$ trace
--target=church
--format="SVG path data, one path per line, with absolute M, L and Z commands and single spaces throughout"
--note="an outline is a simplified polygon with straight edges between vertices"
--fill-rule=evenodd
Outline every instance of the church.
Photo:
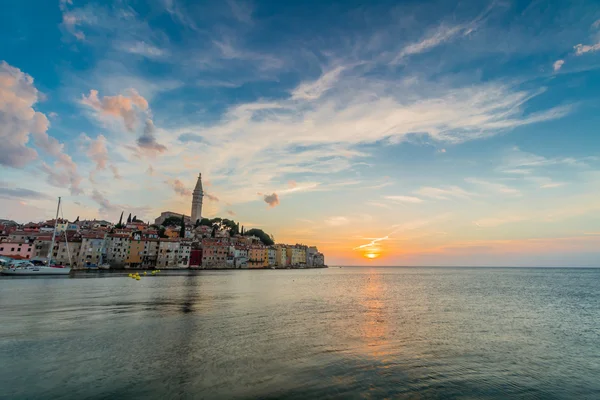
M 197 180 L 192 196 L 191 217 L 184 215 L 184 220 L 186 224 L 194 224 L 198 220 L 202 219 L 203 191 L 201 174 L 199 174 Z M 155 219 L 155 225 L 161 225 L 167 218 L 175 216 L 176 217 L 181 217 L 181 214 L 169 211 L 166 211 L 161 213 L 159 217 Z

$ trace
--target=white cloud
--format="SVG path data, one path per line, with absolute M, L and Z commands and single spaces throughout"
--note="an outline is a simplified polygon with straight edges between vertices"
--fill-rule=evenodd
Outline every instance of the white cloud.
M 327 225 L 336 227 L 338 226 L 342 226 L 346 225 L 350 223 L 350 219 L 348 217 L 342 216 L 331 216 L 333 217 L 326 218 L 324 221 Z
M 476 196 L 476 194 L 469 192 L 457 186 L 447 186 L 442 188 L 430 187 L 423 187 L 414 192 L 420 195 L 426 197 L 442 200 L 459 199 L 470 199 L 474 196 Z
M 314 100 L 320 97 L 336 83 L 345 68 L 346 67 L 340 66 L 327 72 L 315 81 L 303 83 L 296 87 L 292 93 L 292 99 Z
M 124 42 L 119 44 L 118 47 L 121 50 L 128 53 L 138 55 L 149 58 L 160 58 L 164 57 L 168 55 L 168 51 L 155 46 L 144 41 L 137 41 L 133 42 Z
M 401 203 L 421 203 L 424 201 L 423 200 L 417 197 L 412 196 L 392 195 L 387 195 L 389 196 L 384 196 L 385 199 Z
M 580 56 L 586 53 L 594 52 L 600 50 L 600 43 L 597 43 L 593 45 L 589 45 L 577 44 L 574 48 L 576 51 L 576 56 Z
M 49 120 L 43 113 L 35 111 L 33 107 L 39 100 L 41 95 L 35 87 L 33 78 L 29 75 L 3 61 L 0 65 L 0 140 L 2 144 L 2 151 L 0 155 L 0 164 L 16 168 L 23 168 L 37 159 L 37 152 L 28 146 L 30 135 L 35 146 L 56 159 L 52 167 L 45 163 L 42 164 L 42 170 L 48 174 L 49 184 L 60 187 L 70 186 L 71 193 L 75 195 L 81 193 L 80 185 L 81 181 L 76 165 L 68 154 L 64 153 L 64 145 L 47 133 L 50 126 Z
M 146 99 L 138 94 L 136 90 L 131 88 L 127 90 L 125 95 L 105 96 L 101 99 L 98 96 L 98 90 L 91 89 L 88 96 L 82 96 L 81 103 L 90 107 L 97 111 L 100 116 L 109 116 L 115 118 L 121 118 L 128 131 L 133 132 L 138 121 L 138 112 L 148 110 L 148 103 Z
M 549 188 L 555 188 L 560 187 L 565 185 L 565 183 L 557 182 L 552 182 L 550 183 L 543 184 L 539 187 L 542 188 L 546 189 Z
M 487 181 L 475 178 L 466 178 L 465 180 L 466 182 L 480 186 L 490 191 L 497 193 L 513 195 L 519 195 L 521 194 L 519 190 L 514 188 L 509 187 L 503 184 L 492 182 Z
M 554 62 L 553 67 L 553 68 L 555 72 L 560 70 L 563 65 L 564 65 L 565 61 L 561 59 Z

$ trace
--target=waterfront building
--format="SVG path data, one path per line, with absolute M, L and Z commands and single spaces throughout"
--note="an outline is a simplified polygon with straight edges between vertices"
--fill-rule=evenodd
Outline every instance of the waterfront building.
M 251 246 L 248 251 L 248 268 L 262 268 L 264 263 L 265 255 L 265 250 L 263 246 Z M 268 259 L 268 254 L 267 257 Z
M 322 267 L 325 266 L 324 254 L 319 252 L 319 253 L 316 254 L 314 258 L 314 266 L 318 267 Z
M 56 263 L 74 268 L 77 268 L 80 255 L 81 245 L 82 244 L 81 239 L 77 238 L 72 239 L 67 242 L 64 238 L 60 238 L 56 240 L 52 256 L 52 258 Z
M 223 268 L 227 266 L 227 259 L 229 251 L 228 246 L 224 241 L 211 239 L 204 239 L 202 242 L 202 261 L 201 266 L 204 268 Z
M 34 257 L 34 251 L 35 249 L 34 242 L 25 241 L 21 240 L 22 241 L 6 241 L 0 242 L 0 255 L 4 256 L 8 256 L 12 258 L 19 259 L 29 259 Z
M 279 244 L 275 246 L 276 253 L 275 264 L 276 267 L 284 268 L 288 265 L 287 260 L 287 250 L 285 246 L 280 244 Z
M 178 267 L 183 268 L 188 268 L 190 265 L 191 254 L 192 246 L 192 242 L 190 241 L 182 241 L 180 242 L 178 262 Z
M 77 265 L 80 267 L 84 267 L 87 265 L 93 264 L 98 265 L 101 261 L 105 243 L 104 234 L 83 234 L 81 241 L 81 248 L 79 254 Z
M 110 263 L 112 267 L 113 266 L 123 266 L 125 262 L 128 257 L 129 248 L 130 244 L 130 235 L 121 233 L 115 233 L 107 235 L 106 240 L 106 262 Z
M 129 246 L 127 256 L 125 263 L 131 268 L 135 268 L 141 266 L 144 256 L 144 251 L 146 242 L 141 239 L 141 235 L 137 234 L 132 237 L 129 242 Z
M 34 242 L 34 258 L 41 258 L 45 259 L 48 255 L 49 250 L 51 245 L 51 236 L 38 236 Z
M 201 174 L 199 174 L 197 180 L 192 196 L 191 217 L 191 223 L 195 225 L 196 221 L 202 219 L 202 213 L 203 195 L 204 197 L 202 183 Z
M 143 241 L 144 245 L 143 255 L 142 259 L 142 263 L 144 267 L 155 267 L 157 263 L 158 254 L 159 250 L 159 239 L 147 239 Z
M 157 260 L 157 268 L 174 267 L 177 263 L 177 255 L 179 248 L 179 239 L 161 239 L 159 243 L 159 248 Z
M 287 265 L 296 266 L 305 266 L 306 262 L 306 253 L 303 247 L 304 246 L 296 245 L 287 247 L 286 252 L 286 259 Z
M 234 267 L 237 268 L 248 268 L 248 262 L 249 254 L 248 249 L 246 246 L 240 245 L 235 245 L 234 248 Z

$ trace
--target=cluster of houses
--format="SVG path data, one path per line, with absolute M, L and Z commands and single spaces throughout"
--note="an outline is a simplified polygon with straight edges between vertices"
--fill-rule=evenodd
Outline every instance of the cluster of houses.
M 168 226 L 161 230 L 160 235 L 156 225 L 150 225 L 137 220 L 116 226 L 107 221 L 95 220 L 86 220 L 71 222 L 59 219 L 44 222 L 19 225 L 11 221 L 0 221 L 0 255 L 16 259 L 46 259 L 50 249 L 55 223 L 57 228 L 54 247 L 51 252 L 51 257 L 55 262 L 77 269 L 83 269 L 107 263 L 113 268 L 202 268 L 206 269 L 249 268 L 316 268 L 325 266 L 324 256 L 315 246 L 277 244 L 270 246 L 263 245 L 260 239 L 254 236 L 231 235 L 226 229 L 216 231 L 211 227 L 202 225 L 198 226 L 187 224 L 183 233 L 180 226 Z

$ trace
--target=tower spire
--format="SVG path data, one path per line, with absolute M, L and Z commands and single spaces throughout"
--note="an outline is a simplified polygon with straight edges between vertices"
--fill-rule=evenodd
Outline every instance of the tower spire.
M 201 173 L 199 173 L 192 197 L 191 218 L 191 222 L 194 223 L 198 220 L 202 218 L 202 213 L 203 191 Z

